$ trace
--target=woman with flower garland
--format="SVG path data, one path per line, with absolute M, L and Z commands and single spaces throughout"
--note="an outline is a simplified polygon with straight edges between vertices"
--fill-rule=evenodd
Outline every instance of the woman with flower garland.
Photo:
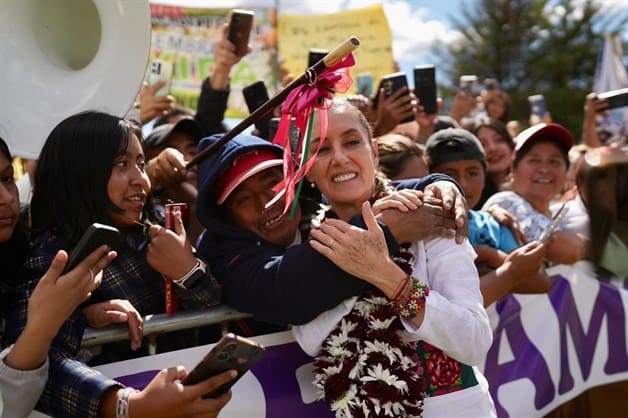
M 360 112 L 346 101 L 337 98 L 328 112 L 329 123 L 325 139 L 321 141 L 317 122 L 313 124 L 312 149 L 319 151 L 307 178 L 317 186 L 331 205 L 331 210 L 318 230 L 312 230 L 312 247 L 344 270 L 371 283 L 373 287 L 360 296 L 348 299 L 305 325 L 293 328 L 296 340 L 309 355 L 318 356 L 315 365 L 315 384 L 338 417 L 388 416 L 401 417 L 451 417 L 458 416 L 491 417 L 496 415 L 486 380 L 475 366 L 482 361 L 492 341 L 492 335 L 479 286 L 478 275 L 473 263 L 475 254 L 468 242 L 458 245 L 450 238 L 437 238 L 400 245 L 403 249 L 392 257 L 388 254 L 381 229 L 376 223 L 369 203 L 386 196 L 390 191 L 389 181 L 376 175 L 377 155 L 368 124 Z M 408 189 L 402 199 L 390 200 L 391 207 L 419 201 L 422 195 Z M 368 229 L 356 228 L 344 222 L 361 211 Z

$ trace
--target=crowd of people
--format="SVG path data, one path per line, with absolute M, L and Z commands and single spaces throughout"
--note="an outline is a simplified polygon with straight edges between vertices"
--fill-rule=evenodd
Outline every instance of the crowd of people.
M 237 376 L 232 370 L 187 387 L 180 383 L 188 372 L 180 366 L 160 371 L 141 392 L 95 371 L 93 359 L 81 357 L 81 340 L 86 327 L 102 328 L 118 322 L 129 326 L 129 346 L 109 349 L 108 362 L 142 356 L 143 316 L 165 312 L 167 276 L 183 309 L 209 308 L 224 303 L 253 316 L 236 331 L 245 334 L 291 329 L 302 350 L 316 358 L 314 383 L 324 399 L 347 417 L 365 410 L 378 417 L 383 401 L 370 388 L 369 367 L 377 364 L 405 385 L 394 386 L 404 396 L 387 406 L 397 417 L 497 416 L 487 380 L 478 369 L 493 339 L 485 308 L 511 293 L 547 293 L 553 285 L 545 270 L 548 266 L 590 260 L 605 273 L 626 277 L 628 192 L 628 148 L 603 146 L 595 127 L 595 114 L 605 111 L 604 102 L 587 95 L 582 146 L 577 150 L 572 134 L 562 125 L 547 120 L 523 129 L 509 119 L 510 98 L 496 87 L 476 98 L 461 90 L 455 96 L 450 115 L 427 114 L 412 91 L 405 88 L 387 97 L 336 97 L 327 104 L 324 131 L 315 110 L 311 133 L 312 162 L 303 184 L 313 192 L 303 193 L 291 215 L 284 210 L 285 196 L 268 208 L 284 178 L 284 149 L 255 132 L 237 135 L 191 168 L 186 163 L 219 140 L 226 129 L 223 119 L 230 93 L 229 72 L 239 62 L 226 25 L 214 49 L 215 63 L 210 77 L 203 81 L 196 112 L 175 106 L 173 97 L 156 95 L 163 82 L 141 86 L 138 121 L 89 110 L 61 120 L 50 133 L 31 174 L 28 198 L 19 196 L 9 147 L 0 139 L 0 257 L 3 271 L 0 287 L 4 349 L 0 357 L 0 416 L 26 417 L 33 408 L 58 417 L 217 416 L 230 399 L 230 392 L 213 399 L 202 397 Z M 70 271 L 65 271 L 68 255 L 92 223 L 108 224 L 120 230 L 120 242 L 99 247 Z M 165 204 L 172 202 L 186 203 L 190 209 L 187 223 L 177 211 L 173 228 L 165 228 Z M 436 356 L 447 361 L 453 375 L 443 383 L 430 363 Z M 564 206 L 569 210 L 560 225 L 552 225 L 556 213 Z M 373 355 L 374 348 L 382 338 L 389 348 Z M 151 122 L 152 130 L 144 139 L 141 125 Z M 353 400 L 338 407 L 339 396 Z

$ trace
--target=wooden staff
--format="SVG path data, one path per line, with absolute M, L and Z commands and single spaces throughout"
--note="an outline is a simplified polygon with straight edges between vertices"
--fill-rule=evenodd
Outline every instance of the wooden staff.
M 288 85 L 287 86 L 226 133 L 220 139 L 209 146 L 187 163 L 186 168 L 190 168 L 202 160 L 225 143 L 239 134 L 245 129 L 269 113 L 274 108 L 283 102 L 292 90 L 301 85 L 312 82 L 326 69 L 334 66 L 359 46 L 359 41 L 357 37 L 352 36 L 339 45 Z

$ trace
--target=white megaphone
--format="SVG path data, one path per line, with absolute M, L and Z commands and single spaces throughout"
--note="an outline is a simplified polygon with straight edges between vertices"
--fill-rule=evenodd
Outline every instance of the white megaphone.
M 147 0 L 0 0 L 0 136 L 6 140 L 12 153 L 17 156 L 36 159 L 50 131 L 62 120 L 72 114 L 89 109 L 124 116 L 133 104 L 144 76 L 149 54 L 151 34 L 150 8 Z

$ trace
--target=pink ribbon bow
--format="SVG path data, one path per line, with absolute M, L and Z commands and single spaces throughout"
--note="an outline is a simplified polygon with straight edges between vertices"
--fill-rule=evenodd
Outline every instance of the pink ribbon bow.
M 355 64 L 354 54 L 350 54 L 335 65 L 322 71 L 318 77 L 308 69 L 308 74 L 311 80 L 307 83 L 294 89 L 288 96 L 282 106 L 282 114 L 277 132 L 273 140 L 274 144 L 280 145 L 284 148 L 283 167 L 284 180 L 275 186 L 276 196 L 265 206 L 268 208 L 274 205 L 285 193 L 284 215 L 298 195 L 294 195 L 296 186 L 309 171 L 316 157 L 318 150 L 314 151 L 310 158 L 305 154 L 307 137 L 305 138 L 310 117 L 315 108 L 319 108 L 319 120 L 320 132 L 319 149 L 322 145 L 326 136 L 327 124 L 327 109 L 332 105 L 333 93 L 345 93 L 353 83 L 349 73 L 349 68 Z M 290 140 L 290 125 L 293 117 L 299 133 L 298 144 L 292 144 Z M 296 155 L 293 156 L 293 145 L 295 145 Z

